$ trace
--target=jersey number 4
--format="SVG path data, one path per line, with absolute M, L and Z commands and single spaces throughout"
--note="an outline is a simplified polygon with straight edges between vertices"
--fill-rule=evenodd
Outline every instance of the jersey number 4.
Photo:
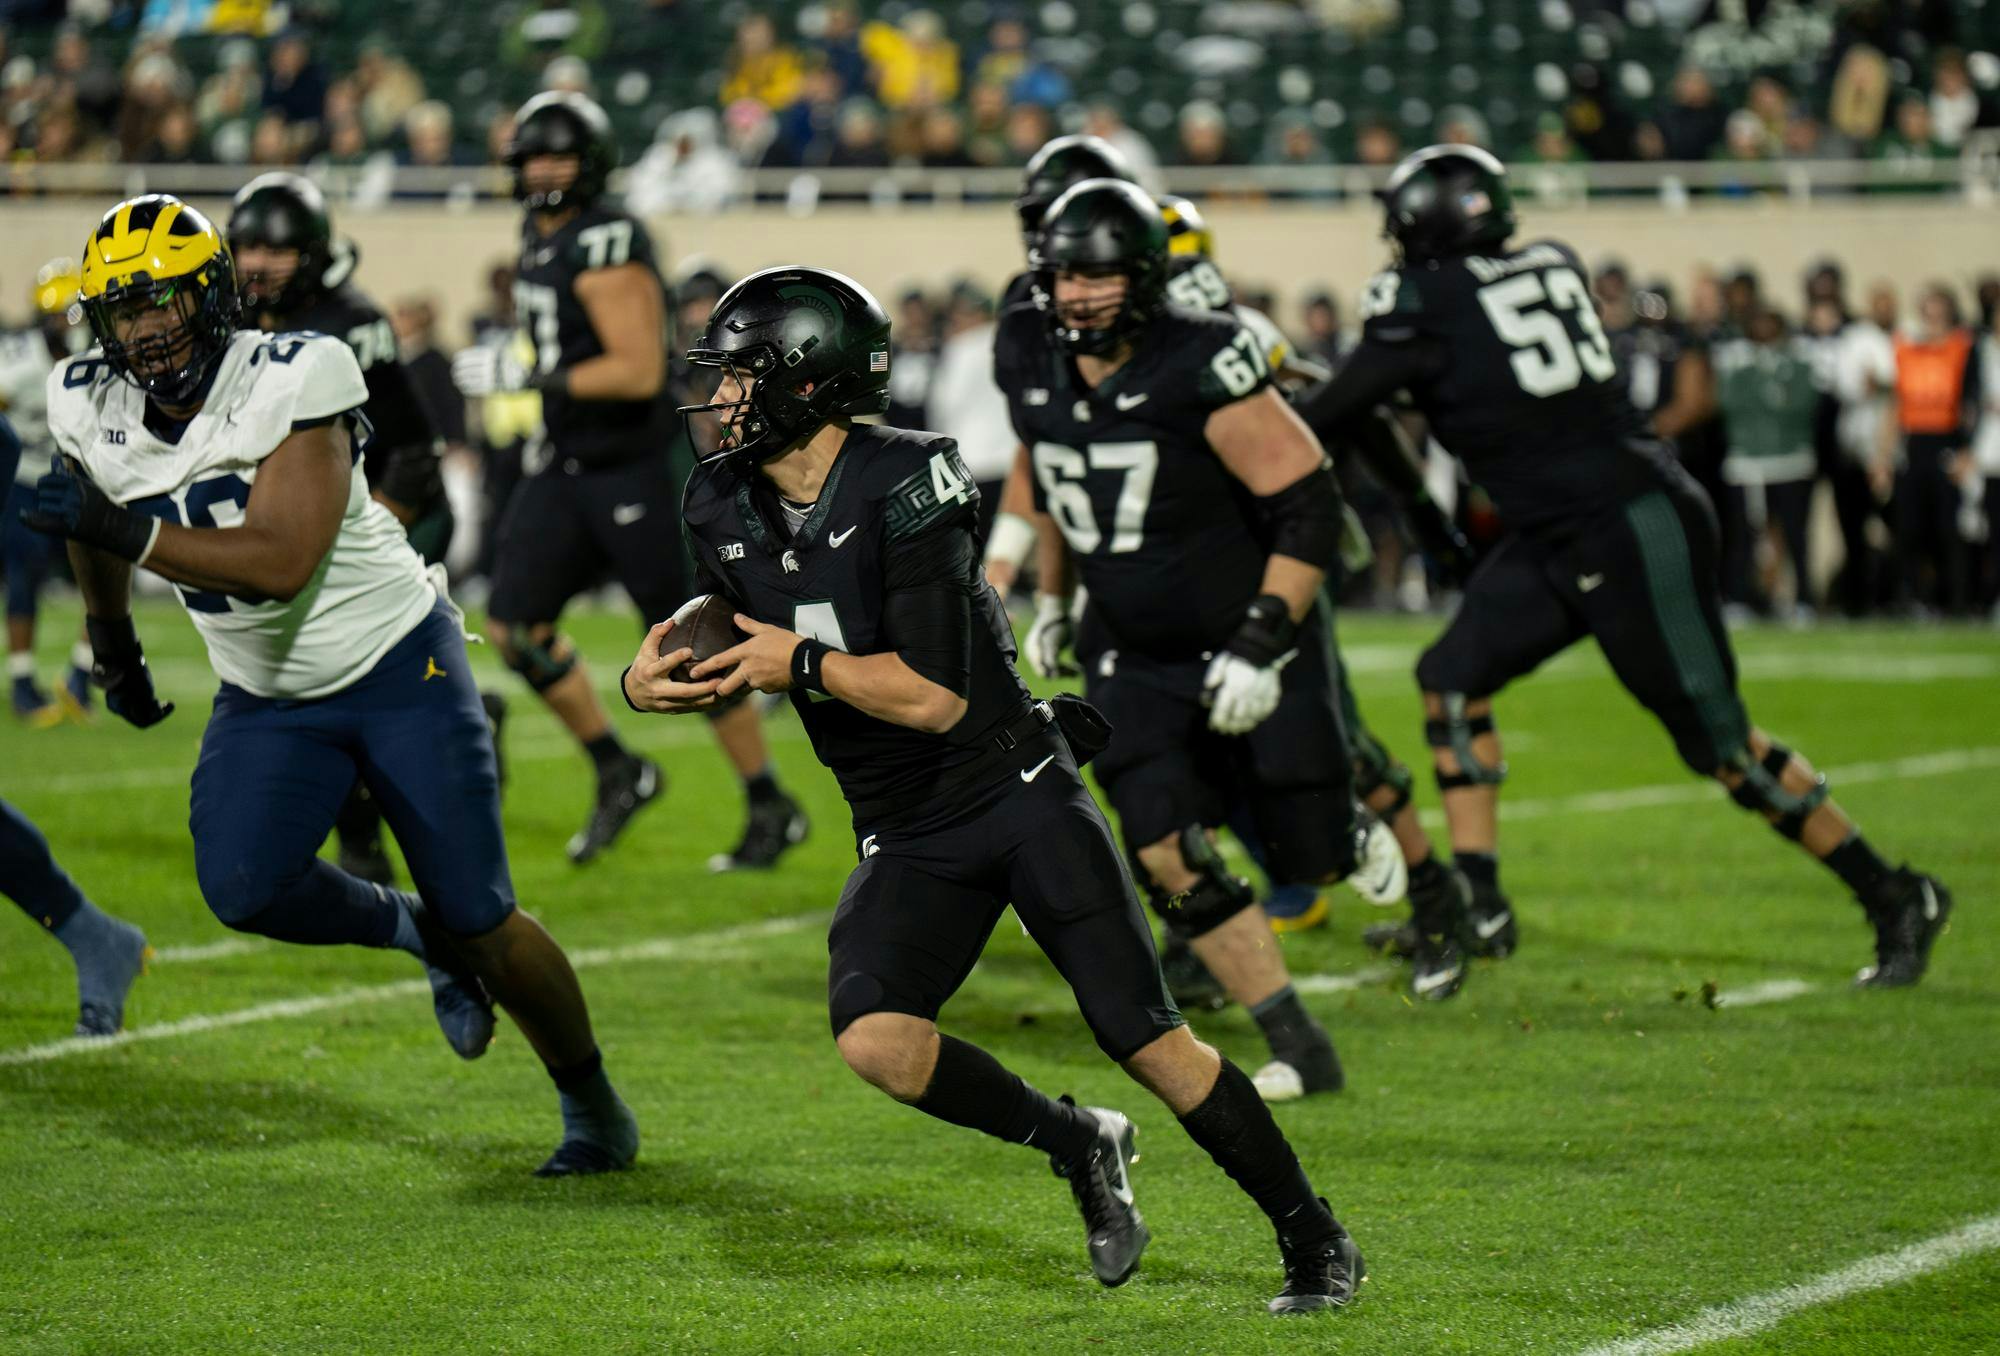
M 1055 443 L 1036 443 L 1032 453 L 1033 466 L 1050 512 L 1072 549 L 1081 554 L 1094 554 L 1105 541 L 1085 480 L 1093 472 L 1116 472 L 1119 476 L 1111 513 L 1112 525 L 1108 553 L 1137 552 L 1143 541 L 1145 520 L 1159 463 L 1158 445 L 1150 440 L 1095 443 L 1082 451 Z
M 1519 386 L 1530 395 L 1547 398 L 1576 388 L 1586 374 L 1594 382 L 1606 382 L 1615 376 L 1615 362 L 1588 290 L 1574 269 L 1554 268 L 1544 274 L 1522 273 L 1482 287 L 1476 295 L 1499 337 L 1516 351 L 1510 361 Z M 1573 316 L 1583 335 L 1574 340 L 1559 311 Z M 1536 309 L 1545 303 L 1552 309 Z

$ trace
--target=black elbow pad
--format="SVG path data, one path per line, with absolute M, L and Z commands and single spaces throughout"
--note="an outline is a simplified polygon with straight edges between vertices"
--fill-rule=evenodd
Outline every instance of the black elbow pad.
M 1341 524 L 1341 493 L 1330 469 L 1324 465 L 1275 494 L 1259 497 L 1257 503 L 1264 521 L 1270 551 L 1330 571 L 1338 559 Z

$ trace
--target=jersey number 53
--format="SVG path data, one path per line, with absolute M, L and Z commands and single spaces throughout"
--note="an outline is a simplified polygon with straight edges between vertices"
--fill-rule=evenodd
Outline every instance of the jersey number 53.
M 1588 290 L 1574 269 L 1553 267 L 1544 273 L 1526 272 L 1481 287 L 1476 296 L 1500 339 L 1516 350 L 1511 357 L 1512 370 L 1522 390 L 1536 397 L 1553 396 L 1576 388 L 1586 374 L 1595 383 L 1610 381 L 1617 367 Z M 1564 322 L 1565 315 L 1573 320 L 1576 334 Z

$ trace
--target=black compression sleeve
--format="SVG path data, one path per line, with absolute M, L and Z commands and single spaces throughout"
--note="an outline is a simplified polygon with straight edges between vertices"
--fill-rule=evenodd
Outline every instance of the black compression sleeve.
M 913 671 L 962 698 L 969 694 L 971 658 L 973 580 L 977 577 L 978 558 L 971 531 L 965 525 L 953 524 L 890 543 L 884 563 L 885 600 L 884 619 L 887 643 Z
M 1396 393 L 1428 381 L 1442 372 L 1447 355 L 1443 343 L 1427 335 L 1393 344 L 1364 339 L 1347 358 L 1334 379 L 1299 398 L 1296 410 L 1321 439 L 1340 438 L 1344 428 Z
M 1265 521 L 1271 552 L 1329 571 L 1337 560 L 1342 516 L 1342 500 L 1337 482 L 1329 469 L 1323 465 L 1285 489 L 1256 501 Z

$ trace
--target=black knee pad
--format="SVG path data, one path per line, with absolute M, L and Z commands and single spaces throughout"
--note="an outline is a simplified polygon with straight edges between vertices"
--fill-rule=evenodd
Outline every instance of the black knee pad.
M 520 625 L 507 628 L 499 645 L 505 665 L 521 676 L 537 693 L 545 692 L 569 674 L 575 668 L 576 656 L 560 639 L 552 636 L 548 641 L 536 641 L 531 638 L 534 626 Z M 558 645 L 564 645 L 563 652 L 557 653 Z M 531 637 L 523 643 L 524 635 Z
M 1448 749 L 1455 755 L 1461 771 L 1454 774 L 1437 773 L 1436 781 L 1441 791 L 1476 785 L 1498 786 L 1504 781 L 1507 770 L 1504 760 L 1492 765 L 1484 764 L 1471 749 L 1472 738 L 1493 732 L 1494 726 L 1490 714 L 1467 716 L 1468 699 L 1465 693 L 1447 692 L 1440 694 L 1445 710 L 1444 717 L 1425 720 L 1426 741 L 1433 749 Z
M 1149 888 L 1149 899 L 1166 924 L 1192 939 L 1219 927 L 1256 902 L 1255 893 L 1247 879 L 1231 874 L 1202 826 L 1194 824 L 1182 830 L 1179 844 L 1184 863 L 1199 879 L 1186 893 L 1170 896 L 1156 888 Z
M 1783 787 L 1782 775 L 1792 757 L 1792 750 L 1774 740 L 1760 761 L 1747 746 L 1728 760 L 1726 766 L 1738 773 L 1741 780 L 1730 791 L 1731 798 L 1739 805 L 1754 812 L 1773 815 L 1773 827 L 1782 835 L 1795 841 L 1801 836 L 1805 821 L 1829 796 L 1829 788 L 1824 774 L 1816 774 L 1813 787 L 1803 794 L 1796 794 Z
M 1398 760 L 1364 727 L 1352 732 L 1355 795 L 1364 804 L 1385 787 L 1393 789 L 1395 799 L 1383 807 L 1368 806 L 1372 812 L 1387 823 L 1408 806 L 1412 798 L 1414 780 L 1409 768 Z

